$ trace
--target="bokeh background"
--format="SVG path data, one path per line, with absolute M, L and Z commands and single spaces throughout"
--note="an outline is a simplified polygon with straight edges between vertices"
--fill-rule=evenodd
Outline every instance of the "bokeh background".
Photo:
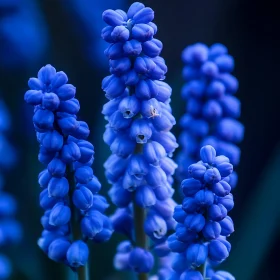
M 231 215 L 235 223 L 236 232 L 231 236 L 232 250 L 230 256 L 223 266 L 235 275 L 237 280 L 271 280 L 280 279 L 279 265 L 280 237 L 280 116 L 279 80 L 280 19 L 276 1 L 230 0 L 143 0 L 144 4 L 153 8 L 155 12 L 155 21 L 159 29 L 156 37 L 164 43 L 163 55 L 169 69 L 166 80 L 173 88 L 172 105 L 177 121 L 185 110 L 180 98 L 180 89 L 183 84 L 181 75 L 182 63 L 180 57 L 183 47 L 196 42 L 203 42 L 209 45 L 218 42 L 225 44 L 235 59 L 236 67 L 234 74 L 239 80 L 240 86 L 237 96 L 241 101 L 242 107 L 241 121 L 246 127 L 245 138 L 241 145 L 242 153 L 241 162 L 238 168 L 239 182 L 234 192 L 235 200 L 235 207 Z M 103 25 L 101 17 L 103 10 L 110 8 L 121 8 L 126 10 L 133 1 L 121 0 L 0 0 L 0 98 L 6 102 L 12 117 L 12 127 L 9 138 L 16 148 L 18 156 L 17 165 L 6 176 L 7 182 L 5 188 L 18 199 L 18 219 L 22 224 L 24 235 L 21 243 L 6 251 L 13 262 L 14 270 L 12 279 L 23 280 L 32 280 L 63 279 L 72 274 L 64 266 L 51 261 L 41 252 L 36 243 L 41 232 L 40 217 L 42 213 L 38 202 L 39 188 L 37 184 L 37 174 L 42 168 L 37 160 L 38 147 L 32 125 L 32 108 L 24 104 L 23 96 L 27 88 L 28 77 L 35 76 L 41 66 L 50 63 L 58 69 L 66 72 L 71 83 L 77 87 L 77 97 L 80 101 L 81 109 L 80 117 L 89 123 L 91 130 L 91 140 L 95 146 L 96 154 L 94 165 L 95 172 L 103 183 L 104 195 L 109 187 L 104 177 L 103 163 L 109 154 L 109 148 L 101 141 L 105 123 L 101 114 L 102 106 L 106 100 L 100 86 L 102 78 L 109 73 L 107 60 L 103 54 L 106 45 L 100 38 L 100 31 Z M 120 274 L 113 271 L 112 262 L 115 248 L 120 236 L 114 236 L 109 243 L 92 247 L 90 266 L 92 274 L 91 279 L 99 280 L 122 279 L 132 279 L 130 274 Z M 180 129 L 178 125 L 172 131 L 178 136 Z

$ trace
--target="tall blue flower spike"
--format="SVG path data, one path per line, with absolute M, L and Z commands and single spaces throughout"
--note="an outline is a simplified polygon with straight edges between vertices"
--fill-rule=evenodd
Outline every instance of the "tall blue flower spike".
M 0 100 L 0 165 L 0 246 L 1 248 L 11 244 L 19 242 L 21 238 L 22 232 L 20 224 L 15 220 L 15 216 L 17 205 L 16 200 L 10 194 L 3 190 L 5 183 L 4 178 L 4 174 L 15 164 L 16 160 L 16 154 L 14 149 L 6 137 L 5 133 L 9 130 L 11 122 L 9 114 L 4 102 Z M 12 272 L 12 266 L 9 260 L 6 256 L 1 253 L 0 256 L 0 279 L 8 279 Z
M 108 206 L 106 199 L 98 194 L 101 186 L 98 180 L 94 175 L 91 166 L 94 159 L 94 146 L 86 140 L 90 132 L 86 122 L 77 120 L 77 114 L 80 108 L 79 102 L 75 97 L 76 89 L 72 84 L 67 84 L 68 76 L 62 71 L 57 72 L 51 65 L 47 65 L 39 70 L 38 77 L 29 79 L 28 84 L 30 88 L 25 94 L 25 101 L 34 106 L 33 122 L 40 148 L 38 159 L 47 167 L 39 174 L 38 181 L 42 190 L 40 196 L 40 206 L 46 211 L 41 219 L 41 223 L 44 228 L 42 235 L 38 242 L 41 249 L 47 254 L 49 258 L 57 262 L 62 262 L 78 271 L 79 279 L 86 279 L 86 271 L 85 266 L 88 259 L 89 251 L 86 242 L 90 240 L 97 242 L 107 241 L 112 233 L 112 227 L 109 218 L 105 216 L 104 212 Z
M 41 12 L 39 8 L 34 0 L 0 0 L 0 18 L 1 22 L 0 27 L 0 36 L 1 40 L 0 49 L 0 59 L 1 63 L 0 68 L 6 69 L 9 68 L 19 68 L 28 63 L 28 65 L 37 61 L 42 57 L 48 45 L 48 35 L 46 23 L 44 21 Z
M 229 55 L 226 47 L 221 44 L 215 44 L 208 48 L 205 44 L 198 43 L 187 47 L 182 54 L 183 62 L 186 64 L 183 70 L 183 76 L 186 82 L 185 86 L 182 89 L 182 98 L 187 101 L 186 110 L 186 114 L 181 118 L 180 123 L 183 131 L 179 138 L 179 142 L 182 148 L 177 158 L 178 168 L 177 172 L 179 181 L 186 178 L 188 173 L 187 166 L 192 163 L 199 160 L 199 150 L 204 145 L 212 145 L 216 150 L 218 155 L 223 155 L 229 158 L 231 162 L 234 166 L 238 165 L 240 158 L 240 150 L 237 145 L 243 138 L 244 128 L 242 124 L 237 120 L 240 116 L 240 102 L 234 95 L 238 89 L 238 81 L 231 73 L 234 68 L 234 61 L 233 57 Z M 231 176 L 230 183 L 233 189 L 237 182 L 237 176 L 234 172 Z
M 149 251 L 161 252 L 161 256 L 168 253 L 168 247 L 164 254 L 159 247 L 167 247 L 166 236 L 167 231 L 174 228 L 176 223 L 172 216 L 175 204 L 172 198 L 173 190 L 171 186 L 173 182 L 172 176 L 177 165 L 170 158 L 177 147 L 176 139 L 170 131 L 175 122 L 170 105 L 171 87 L 163 81 L 167 70 L 164 59 L 160 55 L 162 48 L 162 42 L 154 38 L 158 27 L 152 22 L 154 15 L 153 10 L 136 1 L 130 7 L 127 13 L 121 10 L 106 10 L 103 14 L 103 20 L 109 25 L 102 30 L 102 38 L 111 45 L 104 51 L 109 60 L 111 75 L 104 78 L 102 84 L 105 95 L 109 101 L 104 105 L 102 112 L 108 122 L 104 136 L 105 143 L 110 146 L 112 154 L 105 163 L 107 181 L 112 184 L 109 194 L 113 203 L 119 208 L 112 217 L 113 224 L 115 231 L 125 234 L 131 241 L 125 241 L 119 245 L 114 262 L 116 268 L 120 270 L 130 269 L 139 274 L 139 279 L 148 279 L 147 275 L 153 267 L 154 261 L 153 256 Z M 153 244 L 149 248 L 148 237 Z
M 188 167 L 189 178 L 182 181 L 181 188 L 184 195 L 183 203 L 175 208 L 173 217 L 178 222 L 175 233 L 168 237 L 168 243 L 171 251 L 178 253 L 174 258 L 173 265 L 174 273 L 170 279 L 174 280 L 178 279 L 190 280 L 194 279 L 201 280 L 205 279 L 216 280 L 234 280 L 235 278 L 227 272 L 222 271 L 214 272 L 209 265 L 216 265 L 222 263 L 229 255 L 231 248 L 230 244 L 226 238 L 232 234 L 234 230 L 233 220 L 227 214 L 234 207 L 233 197 L 231 193 L 231 187 L 229 183 L 229 177 L 233 170 L 233 166 L 230 162 L 228 158 L 222 155 L 216 157 L 216 151 L 212 146 L 208 145 L 202 147 L 200 151 L 200 161 Z

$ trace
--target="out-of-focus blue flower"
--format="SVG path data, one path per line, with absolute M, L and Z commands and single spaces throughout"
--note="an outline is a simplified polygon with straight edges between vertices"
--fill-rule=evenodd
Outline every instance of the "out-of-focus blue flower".
M 110 8 L 123 8 L 127 1 L 125 0 L 106 0 L 102 1 L 82 0 L 69 0 L 66 6 L 64 1 L 61 1 L 63 6 L 69 10 L 71 17 L 70 24 L 74 24 L 73 28 L 77 36 L 81 37 L 84 41 L 83 46 L 85 55 L 94 66 L 103 67 L 107 66 L 106 62 L 103 58 L 103 54 L 104 50 L 107 46 L 106 42 L 100 38 L 100 30 L 104 27 L 104 23 L 101 16 L 104 10 Z
M 68 78 L 64 72 L 58 72 L 49 64 L 39 70 L 37 78 L 30 78 L 28 84 L 30 88 L 25 94 L 25 101 L 34 106 L 33 122 L 40 148 L 38 159 L 47 167 L 38 175 L 38 182 L 43 189 L 40 195 L 40 205 L 46 211 L 41 220 L 44 230 L 38 244 L 43 251 L 54 261 L 63 262 L 74 268 L 85 265 L 87 261 L 89 252 L 85 242 L 89 239 L 97 242 L 108 241 L 113 231 L 109 219 L 103 214 L 108 206 L 105 198 L 97 194 L 101 187 L 100 183 L 93 173 L 91 166 L 94 159 L 94 146 L 86 140 L 89 135 L 89 129 L 86 123 L 77 119 L 77 114 L 80 108 L 79 102 L 75 97 L 76 89 L 73 85 L 67 84 Z
M 0 167 L 0 232 L 0 248 L 20 241 L 22 234 L 22 230 L 20 224 L 16 221 L 14 216 L 16 212 L 17 206 L 16 200 L 10 194 L 3 190 L 5 183 L 5 173 L 15 164 L 16 160 L 16 153 L 14 148 L 8 139 L 6 134 L 10 127 L 11 122 L 6 105 L 1 99 L 0 102 Z M 0 257 L 0 279 L 8 279 L 12 271 L 11 263 L 5 256 L 1 254 Z
M 177 158 L 178 166 L 178 179 L 181 180 L 187 177 L 188 172 L 187 168 L 191 163 L 199 160 L 199 151 L 202 146 L 207 145 L 212 145 L 216 150 L 218 155 L 223 155 L 227 157 L 234 166 L 238 165 L 240 158 L 240 150 L 237 145 L 243 139 L 244 129 L 243 125 L 237 120 L 240 116 L 240 101 L 234 96 L 238 89 L 238 81 L 231 73 L 234 68 L 234 61 L 233 57 L 229 55 L 226 47 L 221 44 L 215 44 L 208 48 L 205 44 L 197 43 L 186 48 L 182 54 L 182 58 L 185 65 L 183 71 L 183 76 L 186 82 L 182 90 L 182 98 L 187 101 L 186 110 L 186 114 L 181 118 L 180 123 L 182 128 L 182 132 L 179 138 L 179 142 L 182 148 Z M 234 172 L 230 184 L 234 188 L 237 182 L 237 176 Z
M 11 68 L 19 68 L 27 64 L 33 63 L 39 60 L 45 52 L 48 45 L 48 36 L 46 24 L 43 19 L 41 12 L 34 0 L 24 0 L 20 1 L 16 0 L 8 1 L 5 0 L 0 2 L 0 18 L 1 22 L 0 29 L 0 55 L 1 65 L 4 69 Z
M 119 208 L 111 218 L 116 231 L 123 233 L 136 242 L 135 248 L 124 251 L 119 248 L 114 262 L 117 269 L 130 269 L 139 272 L 148 273 L 153 267 L 153 258 L 150 252 L 137 239 L 138 234 L 147 235 L 154 244 L 154 252 L 162 257 L 170 251 L 161 244 L 166 242 L 166 235 L 168 230 L 174 229 L 176 223 L 172 216 L 176 204 L 173 200 L 172 177 L 177 166 L 170 158 L 177 147 L 176 139 L 170 131 L 175 122 L 170 105 L 171 89 L 169 85 L 164 82 L 167 67 L 163 58 L 159 56 L 162 49 L 162 43 L 153 37 L 157 31 L 157 27 L 152 21 L 154 17 L 154 10 L 136 1 L 129 8 L 127 12 L 120 10 L 106 10 L 103 14 L 103 19 L 108 25 L 101 32 L 102 38 L 110 44 L 104 53 L 108 57 L 111 75 L 104 78 L 102 84 L 105 95 L 109 101 L 103 107 L 103 113 L 108 122 L 104 136 L 104 140 L 110 147 L 112 154 L 105 163 L 107 181 L 112 184 L 109 194 L 114 204 Z M 137 221 L 137 212 L 146 212 L 145 221 Z M 138 232 L 135 231 L 138 224 Z
M 176 227 L 176 232 L 167 239 L 171 250 L 178 253 L 178 257 L 174 260 L 173 267 L 177 275 L 181 275 L 179 279 L 203 279 L 207 276 L 201 274 L 200 266 L 206 266 L 207 262 L 218 264 L 224 261 L 229 255 L 231 249 L 231 245 L 226 239 L 234 230 L 233 221 L 227 214 L 233 207 L 233 198 L 230 192 L 231 188 L 228 182 L 228 178 L 233 171 L 233 167 L 226 156 L 216 156 L 216 151 L 212 146 L 208 145 L 202 147 L 200 151 L 201 161 L 188 167 L 189 178 L 182 181 L 181 188 L 184 195 L 184 199 L 182 205 L 178 205 L 174 210 L 174 218 L 178 223 Z M 226 279 L 235 279 L 233 278 L 225 278 L 230 274 L 226 272 L 218 272 L 211 275 L 207 275 L 211 280 Z M 185 261 L 181 262 L 182 257 Z

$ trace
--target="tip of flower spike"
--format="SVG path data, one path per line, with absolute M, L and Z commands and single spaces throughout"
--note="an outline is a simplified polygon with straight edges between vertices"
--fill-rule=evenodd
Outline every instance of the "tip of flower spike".
M 216 150 L 210 145 L 205 145 L 207 146 L 203 146 L 200 150 L 200 156 L 203 162 L 206 163 L 211 164 L 213 163 L 216 156 Z

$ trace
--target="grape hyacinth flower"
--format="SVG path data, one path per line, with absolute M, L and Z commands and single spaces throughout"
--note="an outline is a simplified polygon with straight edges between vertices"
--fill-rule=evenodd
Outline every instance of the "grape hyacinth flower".
M 237 120 L 240 116 L 240 101 L 233 95 L 237 92 L 238 86 L 238 81 L 231 73 L 234 68 L 234 61 L 233 57 L 229 55 L 226 47 L 221 44 L 215 44 L 208 48 L 205 44 L 198 43 L 187 47 L 182 54 L 183 62 L 186 64 L 183 70 L 183 76 L 186 81 L 185 85 L 182 89 L 182 98 L 187 101 L 186 114 L 181 118 L 180 123 L 183 131 L 179 138 L 179 142 L 182 147 L 177 159 L 178 167 L 178 179 L 181 180 L 187 177 L 188 172 L 187 168 L 191 163 L 199 160 L 199 151 L 202 146 L 207 145 L 212 145 L 216 150 L 218 155 L 223 155 L 229 158 L 231 163 L 235 166 L 238 165 L 240 158 L 240 150 L 237 144 L 243 139 L 244 129 L 243 125 Z M 237 176 L 234 172 L 231 176 L 230 184 L 234 188 L 237 182 Z
M 68 78 L 64 71 L 57 72 L 51 65 L 47 65 L 39 70 L 37 78 L 30 78 L 28 84 L 31 89 L 25 93 L 25 101 L 29 104 L 34 105 L 34 113 L 33 122 L 40 148 L 38 159 L 47 167 L 39 174 L 38 181 L 42 189 L 40 196 L 40 206 L 46 211 L 41 219 L 44 230 L 38 244 L 43 251 L 47 254 L 49 258 L 57 262 L 62 262 L 78 272 L 79 279 L 87 279 L 85 266 L 88 259 L 89 251 L 86 243 L 89 239 L 95 242 L 107 241 L 113 232 L 109 218 L 103 214 L 108 205 L 106 199 L 98 194 L 101 186 L 98 180 L 94 175 L 91 166 L 94 159 L 94 147 L 87 139 L 90 132 L 86 122 L 77 120 L 77 114 L 80 108 L 79 102 L 75 97 L 76 89 L 72 84 L 67 84 Z
M 9 115 L 5 104 L 1 99 L 0 102 L 0 168 L 0 247 L 2 248 L 14 243 L 16 243 L 20 241 L 22 234 L 21 227 L 19 223 L 15 220 L 15 216 L 17 205 L 16 201 L 12 195 L 3 190 L 5 183 L 4 173 L 9 170 L 13 167 L 16 161 L 16 155 L 15 150 L 10 143 L 6 137 L 6 133 L 9 129 L 11 124 Z M 12 266 L 8 258 L 0 252 L 0 279 L 8 279 L 12 272 Z
M 233 167 L 228 158 L 222 155 L 216 157 L 216 151 L 212 146 L 208 145 L 201 148 L 200 153 L 201 161 L 191 165 L 188 168 L 189 178 L 182 181 L 181 188 L 184 195 L 183 203 L 175 208 L 173 217 L 178 222 L 175 233 L 169 236 L 168 240 L 171 251 L 178 253 L 174 260 L 173 264 L 174 274 L 172 279 L 182 279 L 189 280 L 194 279 L 201 280 L 205 279 L 218 280 L 222 280 L 235 279 L 229 273 L 220 271 L 215 273 L 210 267 L 206 270 L 207 264 L 216 265 L 224 261 L 229 255 L 231 248 L 230 244 L 226 239 L 234 230 L 233 220 L 228 216 L 228 212 L 233 208 L 234 204 L 229 181 L 229 175 L 233 172 Z
M 127 13 L 121 10 L 106 10 L 103 14 L 103 20 L 109 25 L 102 30 L 102 38 L 111 45 L 104 51 L 109 60 L 111 75 L 104 78 L 102 84 L 105 95 L 109 101 L 104 105 L 102 112 L 108 122 L 104 136 L 105 143 L 110 146 L 112 154 L 105 163 L 107 181 L 112 184 L 109 194 L 113 203 L 119 208 L 112 217 L 113 224 L 115 231 L 123 233 L 132 241 L 119 244 L 114 262 L 116 268 L 120 270 L 129 269 L 139 274 L 139 279 L 148 279 L 147 275 L 153 267 L 154 259 L 148 247 L 147 236 L 154 243 L 153 247 L 156 254 L 156 248 L 165 242 L 167 231 L 174 228 L 175 222 L 172 216 L 175 204 L 172 198 L 173 190 L 171 186 L 173 182 L 172 176 L 177 165 L 169 158 L 177 147 L 176 139 L 170 131 L 175 122 L 170 105 L 171 87 L 163 81 L 167 70 L 164 59 L 159 56 L 163 47 L 162 42 L 154 38 L 158 28 L 152 21 L 154 17 L 154 10 L 136 1 L 130 7 Z

